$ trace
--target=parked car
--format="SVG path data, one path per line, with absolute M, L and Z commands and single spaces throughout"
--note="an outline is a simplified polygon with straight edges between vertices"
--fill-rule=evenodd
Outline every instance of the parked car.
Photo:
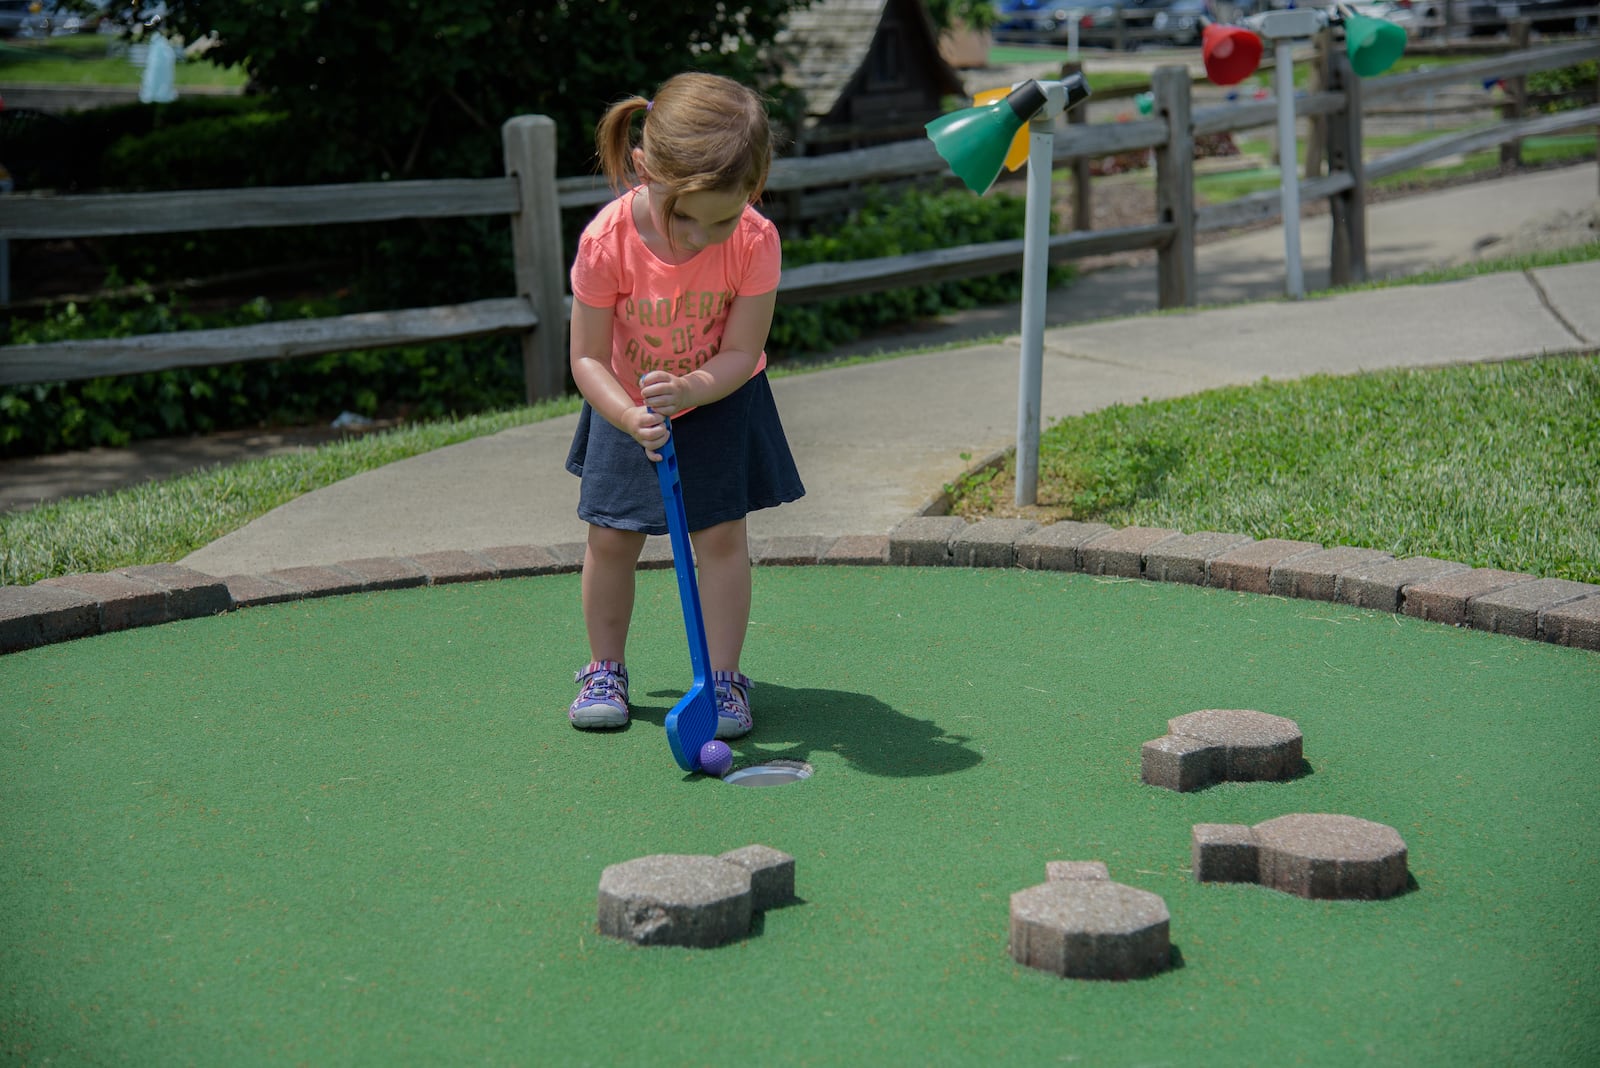
M 1088 8 L 1079 23 L 1079 43 L 1085 46 L 1136 49 L 1142 47 L 1171 45 L 1186 46 L 1199 44 L 1205 19 L 1218 20 L 1213 0 L 1112 0 Z
M 29 19 L 35 0 L 0 0 L 0 37 L 9 37 L 17 35 Z
M 1466 12 L 1473 36 L 1505 33 L 1510 20 L 1524 18 L 1530 20 L 1533 29 L 1549 32 L 1588 32 L 1596 27 L 1593 3 L 1576 0 L 1469 0 Z
M 1042 43 L 1065 43 L 1067 39 L 1067 22 L 1072 12 L 1057 0 L 999 0 L 996 4 L 996 21 L 992 29 L 1001 39 L 1035 41 Z
M 17 32 L 17 36 L 34 38 L 71 35 L 93 31 L 96 21 L 50 0 L 31 0 L 29 14 Z

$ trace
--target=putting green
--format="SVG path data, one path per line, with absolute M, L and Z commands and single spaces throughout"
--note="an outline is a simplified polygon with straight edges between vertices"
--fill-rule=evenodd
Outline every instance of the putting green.
M 0 657 L 0 1051 L 23 1062 L 308 1063 L 1310 1063 L 1574 1064 L 1600 1059 L 1600 790 L 1600 656 L 1340 606 L 1170 585 L 1018 571 L 817 567 L 760 570 L 745 668 L 756 680 L 757 733 L 735 745 L 736 760 L 804 759 L 817 771 L 800 785 L 751 790 L 681 773 L 670 759 L 660 721 L 689 676 L 672 572 L 643 573 L 631 655 L 637 721 L 623 733 L 577 733 L 562 714 L 585 651 L 575 575 L 288 603 Z M 596 935 L 596 888 L 605 865 L 656 852 L 717 853 L 754 842 L 795 855 L 799 902 L 761 915 L 750 939 L 716 950 L 642 949 Z M 1253 823 L 1295 811 L 1344 813 L 1394 826 L 1408 843 L 1414 890 L 1384 902 L 1312 902 L 1251 885 L 1195 885 L 1187 869 L 1194 822 Z M 1165 897 L 1177 968 L 1126 984 L 1064 980 L 1015 965 L 1006 953 L 1009 894 L 1039 883 L 1051 859 L 1104 860 L 1113 879 Z M 1299 722 L 1311 773 L 1288 783 L 1225 784 L 1185 796 L 1140 784 L 1139 748 L 1177 714 L 1214 707 L 1257 709 Z

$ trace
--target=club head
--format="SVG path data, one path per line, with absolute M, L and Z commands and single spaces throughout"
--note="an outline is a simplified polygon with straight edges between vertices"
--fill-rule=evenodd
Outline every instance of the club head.
M 694 772 L 700 769 L 699 755 L 702 747 L 715 736 L 717 725 L 717 708 L 713 689 L 708 685 L 697 684 L 668 712 L 665 722 L 665 729 L 671 752 L 677 764 L 686 772 Z

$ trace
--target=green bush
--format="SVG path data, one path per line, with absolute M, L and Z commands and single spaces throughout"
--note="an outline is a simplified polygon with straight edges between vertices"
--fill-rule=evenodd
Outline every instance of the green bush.
M 874 191 L 864 206 L 827 231 L 784 242 L 784 265 L 790 268 L 817 262 L 840 262 L 900 255 L 929 250 L 1017 238 L 1024 232 L 1025 199 L 1003 193 L 977 198 L 961 189 L 934 193 L 912 191 L 894 200 Z M 826 300 L 812 304 L 779 306 L 769 340 L 769 351 L 790 356 L 821 352 L 870 331 L 981 304 L 1011 301 L 1021 297 L 1021 271 Z M 1052 270 L 1052 280 L 1059 283 L 1070 274 L 1065 268 Z
M 1530 73 L 1526 79 L 1526 88 L 1530 97 L 1537 101 L 1536 110 L 1552 112 L 1576 109 L 1595 101 L 1597 80 L 1600 76 L 1600 61 L 1590 60 L 1569 67 Z
M 512 338 L 491 338 L 303 358 L 210 366 L 68 382 L 39 383 L 0 389 L 0 456 L 21 456 L 97 446 L 122 446 L 139 439 L 249 427 L 323 422 L 346 410 L 369 416 L 432 418 L 507 407 L 521 402 L 523 395 L 520 349 Z M 115 337 L 264 322 L 273 319 L 321 317 L 338 311 L 332 301 L 300 302 L 280 308 L 261 298 L 226 316 L 197 317 L 175 300 L 165 304 L 150 296 L 132 310 L 115 311 L 100 303 L 88 309 L 73 305 L 39 324 L 13 324 L 13 343 L 42 342 L 91 337 Z

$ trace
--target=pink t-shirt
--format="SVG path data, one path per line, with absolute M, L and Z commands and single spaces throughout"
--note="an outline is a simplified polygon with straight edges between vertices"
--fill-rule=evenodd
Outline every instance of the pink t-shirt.
M 663 369 L 680 376 L 696 369 L 719 352 L 730 304 L 735 297 L 761 295 L 777 288 L 781 271 L 781 247 L 776 227 L 752 207 L 746 207 L 732 235 L 724 242 L 705 248 L 682 264 L 666 264 L 647 248 L 633 221 L 636 187 L 606 205 L 583 231 L 570 280 L 574 298 L 593 307 L 614 307 L 611 369 L 635 403 L 644 403 L 637 379 L 649 370 Z M 765 352 L 760 353 L 754 374 L 766 367 Z

